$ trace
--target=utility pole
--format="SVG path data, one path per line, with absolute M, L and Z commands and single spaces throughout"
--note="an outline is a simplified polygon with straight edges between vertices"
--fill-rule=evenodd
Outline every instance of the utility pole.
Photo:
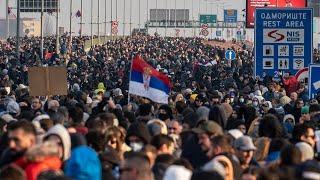
M 146 32 L 148 35 L 149 23 L 149 0 L 145 0 L 148 2 L 146 2 L 147 10 L 147 25 Z
M 111 0 L 110 11 L 111 15 L 110 13 L 111 17 L 110 15 L 111 18 L 110 23 L 110 34 L 112 40 L 113 38 L 113 34 L 112 30 L 113 26 L 112 28 L 113 16 L 113 10 L 112 12 L 113 8 L 113 0 Z
M 60 0 L 57 0 L 56 20 L 56 54 L 59 54 L 59 48 L 60 50 L 59 46 L 59 42 L 60 44 L 59 39 L 59 18 L 60 4 Z
M 96 0 L 98 1 L 98 11 L 97 14 L 98 12 L 97 18 L 97 22 L 98 20 L 97 24 L 98 32 L 97 31 L 98 35 L 98 44 L 100 44 L 100 0 Z
M 105 0 L 105 13 L 104 17 L 105 15 L 104 20 L 104 26 L 105 24 L 104 29 L 104 40 L 106 43 L 107 29 L 107 0 Z
M 166 11 L 165 12 L 165 19 L 166 17 L 165 21 L 166 25 L 165 23 L 165 37 L 167 37 L 167 31 L 168 17 L 168 2 L 169 1 L 165 0 L 165 7 Z
M 138 20 L 139 23 L 138 24 L 139 33 L 140 33 L 141 23 L 141 0 L 139 0 L 138 3 L 139 7 L 138 8 L 139 15 L 138 16 L 139 19 Z
M 201 0 L 199 0 L 199 4 L 198 11 L 199 12 L 198 16 L 198 20 L 199 32 L 199 36 L 201 33 L 201 25 L 200 21 L 201 9 Z
M 10 30 L 9 17 L 9 12 L 8 14 L 9 8 L 9 0 L 6 0 L 6 38 L 9 38 L 10 34 Z
M 80 4 L 81 2 L 81 8 L 80 6 L 81 11 L 80 24 L 80 37 L 82 37 L 83 25 L 83 0 L 81 0 Z
M 125 14 L 126 10 L 126 5 L 125 0 L 123 0 L 124 5 L 123 10 L 123 38 L 125 35 L 125 30 L 126 22 L 125 24 L 126 16 L 126 12 Z
M 115 6 L 116 5 L 115 11 L 116 9 L 115 14 L 116 12 L 116 20 L 118 23 L 118 0 L 115 0 L 116 2 Z
M 158 0 L 156 0 L 156 34 L 158 34 L 158 28 L 159 24 L 158 17 Z
M 93 45 L 93 0 L 91 0 L 91 48 Z
M 44 0 L 41 0 L 41 24 L 40 31 L 41 35 L 40 46 L 40 57 L 42 61 L 43 59 L 43 49 L 44 47 L 43 42 L 44 44 L 43 39 L 43 27 L 44 21 L 43 16 L 44 18 L 43 14 L 44 16 Z
M 16 53 L 18 60 L 20 57 L 20 51 L 19 53 L 20 45 L 20 0 L 17 0 L 17 22 L 16 37 L 17 35 L 16 39 L 17 38 L 16 49 Z
M 130 0 L 130 17 L 129 21 L 130 21 L 129 25 L 130 33 L 130 37 L 132 34 L 132 0 Z
M 196 35 L 196 29 L 194 15 L 194 0 L 192 0 L 191 5 L 192 3 L 192 9 L 191 7 L 192 11 L 191 9 L 192 13 L 192 19 L 193 33 L 193 37 L 197 36 Z
M 70 13 L 70 17 L 68 18 L 70 18 L 69 27 L 69 36 L 70 34 L 69 41 L 69 50 L 71 54 L 72 48 L 72 4 L 73 0 L 70 0 L 70 11 L 69 9 Z
M 184 0 L 184 39 L 186 36 L 186 0 Z
M 175 14 L 174 12 L 175 16 L 175 28 L 177 28 L 177 0 L 175 0 Z

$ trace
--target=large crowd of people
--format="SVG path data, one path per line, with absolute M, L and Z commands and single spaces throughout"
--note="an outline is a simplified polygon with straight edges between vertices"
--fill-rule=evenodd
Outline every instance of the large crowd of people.
M 237 44 L 226 42 L 227 47 L 213 41 L 209 43 L 200 38 L 184 38 L 137 35 L 130 37 L 111 40 L 102 45 L 93 46 L 87 53 L 84 48 L 84 41 L 90 37 L 76 37 L 70 42 L 67 36 L 61 36 L 59 54 L 55 54 L 55 37 L 46 37 L 44 41 L 44 59 L 40 54 L 40 38 L 22 38 L 19 58 L 15 53 L 15 39 L 10 38 L 0 43 L 0 180 L 65 180 L 69 179 L 82 180 L 118 179 L 125 180 L 201 180 L 205 179 L 248 180 L 292 180 L 297 179 L 320 180 L 320 141 L 320 95 L 310 100 L 305 82 L 299 82 L 294 75 L 285 72 L 278 77 L 265 76 L 256 78 L 253 76 L 254 60 L 252 48 L 247 43 Z M 170 78 L 172 87 L 167 104 L 154 103 L 150 99 L 128 94 L 131 60 L 137 53 L 150 65 Z M 28 84 L 28 68 L 34 66 L 63 66 L 67 67 L 68 96 L 30 96 Z M 232 48 L 237 54 L 235 61 L 225 60 L 224 55 L 227 48 Z M 320 52 L 314 49 L 314 62 L 320 61 Z

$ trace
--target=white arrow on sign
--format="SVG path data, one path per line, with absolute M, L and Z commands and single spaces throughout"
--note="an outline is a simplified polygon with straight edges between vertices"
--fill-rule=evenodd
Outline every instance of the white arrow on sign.
M 233 55 L 232 51 L 229 51 L 228 55 L 229 53 L 229 59 L 232 59 L 232 53 Z

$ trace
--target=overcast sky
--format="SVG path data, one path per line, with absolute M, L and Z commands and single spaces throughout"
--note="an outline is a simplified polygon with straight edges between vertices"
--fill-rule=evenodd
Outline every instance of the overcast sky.
M 238 9 L 238 20 L 243 20 L 242 15 L 242 9 L 245 9 L 245 0 L 182 0 L 176 0 L 178 9 L 184 9 L 184 1 L 185 1 L 185 8 L 190 10 L 190 18 L 198 19 L 199 11 L 199 4 L 200 6 L 200 14 L 207 14 L 211 13 L 216 14 L 218 9 L 218 20 L 223 20 L 223 7 L 226 9 Z M 129 22 L 130 2 L 132 1 L 132 28 L 138 27 L 139 19 L 139 0 L 116 0 L 112 0 L 112 5 L 113 17 L 115 20 L 116 14 L 116 1 L 118 2 L 117 14 L 119 23 L 119 32 L 121 35 L 123 31 L 123 27 L 124 11 L 125 13 L 125 23 Z M 65 27 L 65 29 L 69 29 L 69 16 L 70 0 L 61 0 L 61 16 L 59 25 Z M 84 33 L 89 34 L 90 30 L 91 0 L 83 0 L 83 9 Z M 166 1 L 168 9 L 174 9 L 175 5 L 175 0 L 148 0 L 149 4 L 149 9 L 155 9 L 158 3 L 158 9 L 166 9 Z M 100 22 L 104 22 L 105 12 L 105 2 L 107 6 L 107 21 L 110 22 L 111 12 L 111 0 L 100 0 Z M 147 0 L 140 0 L 141 7 L 140 8 L 141 24 L 147 20 Z M 72 31 L 78 33 L 80 26 L 79 27 L 80 18 L 73 17 L 72 22 Z M 49 17 L 46 14 L 46 24 L 54 33 L 54 28 L 55 24 L 54 17 Z M 93 4 L 93 11 L 94 21 L 97 22 L 98 8 L 98 0 L 92 0 Z M 6 10 L 5 7 L 5 0 L 0 0 L 0 17 L 4 19 Z M 73 15 L 80 9 L 80 0 L 73 0 Z M 39 13 L 21 13 L 21 17 L 30 17 L 39 18 Z M 15 7 L 16 0 L 10 0 L 9 6 Z M 104 24 L 100 24 L 100 32 L 104 34 Z M 129 24 L 125 25 L 125 33 L 129 34 Z M 107 32 L 110 32 L 110 23 L 107 26 Z M 94 32 L 97 32 L 97 24 L 94 27 Z M 47 25 L 50 21 L 51 26 Z M 172 28 L 171 33 L 175 32 Z M 125 7 L 123 6 L 125 1 Z M 15 9 L 13 13 L 16 13 Z M 192 8 L 192 3 L 193 5 L 193 11 Z

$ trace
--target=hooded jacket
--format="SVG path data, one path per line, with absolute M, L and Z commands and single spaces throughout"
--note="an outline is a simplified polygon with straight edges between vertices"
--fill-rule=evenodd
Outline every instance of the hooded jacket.
M 54 135 L 58 136 L 61 140 L 63 145 L 63 151 L 64 149 L 63 156 L 63 161 L 65 161 L 70 157 L 71 143 L 71 139 L 69 134 L 66 128 L 63 126 L 59 124 L 56 125 L 50 128 L 44 138 L 45 139 L 49 137 L 50 135 Z
M 72 177 L 73 179 L 80 180 L 101 180 L 102 173 L 101 170 L 101 165 L 100 161 L 96 152 L 90 148 L 82 145 L 73 149 L 71 155 L 70 159 L 67 160 L 65 166 L 64 171 L 66 175 Z

